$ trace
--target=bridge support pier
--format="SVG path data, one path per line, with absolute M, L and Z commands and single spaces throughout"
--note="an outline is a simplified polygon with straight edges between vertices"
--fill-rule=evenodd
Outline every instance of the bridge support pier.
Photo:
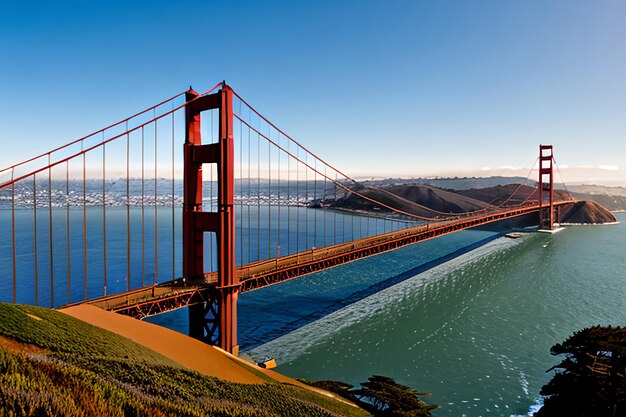
M 553 163 L 553 145 L 540 145 L 539 166 L 539 182 L 538 186 L 539 202 L 539 230 L 553 230 L 555 221 L 554 198 Z M 546 192 L 548 195 L 548 200 L 547 204 L 544 202 Z M 545 183 L 546 177 L 548 177 Z
M 240 286 L 235 267 L 234 192 L 234 143 L 233 132 L 232 89 L 224 84 L 219 93 L 203 96 L 192 90 L 186 92 L 186 138 L 184 148 L 184 190 L 183 213 L 183 275 L 188 283 L 197 283 L 205 280 L 204 261 L 204 232 L 213 232 L 216 236 L 218 264 L 216 293 L 210 301 L 189 308 L 190 335 L 201 340 L 218 345 L 223 349 L 236 355 L 238 351 L 237 336 L 237 299 Z M 217 163 L 218 182 L 217 211 L 203 212 L 202 207 L 202 167 L 204 163 Z M 219 109 L 219 140 L 215 143 L 203 145 L 201 138 L 201 112 L 212 109 Z

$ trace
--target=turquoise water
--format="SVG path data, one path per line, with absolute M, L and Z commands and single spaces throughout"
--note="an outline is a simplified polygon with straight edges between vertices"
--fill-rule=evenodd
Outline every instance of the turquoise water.
M 545 371 L 558 361 L 548 353 L 552 345 L 565 339 L 574 331 L 590 325 L 626 325 L 626 260 L 623 253 L 626 242 L 626 215 L 618 214 L 621 225 L 569 227 L 556 234 L 533 233 L 516 240 L 502 238 L 358 301 L 249 351 L 253 358 L 271 354 L 278 360 L 280 372 L 293 376 L 315 379 L 335 379 L 357 384 L 373 374 L 387 375 L 417 390 L 433 392 L 428 401 L 443 406 L 433 413 L 437 416 L 502 416 L 525 415 L 539 403 L 539 389 L 552 376 Z M 410 257 L 420 257 L 420 244 L 393 253 L 373 258 L 369 263 L 355 263 L 347 276 L 338 272 L 342 280 L 359 280 L 371 274 L 379 274 L 394 268 L 399 256 L 405 266 L 411 265 Z

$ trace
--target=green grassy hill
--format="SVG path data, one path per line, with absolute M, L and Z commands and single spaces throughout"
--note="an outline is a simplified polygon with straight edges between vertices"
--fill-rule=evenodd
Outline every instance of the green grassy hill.
M 283 416 L 369 416 L 365 411 L 302 388 L 276 382 L 263 375 L 267 384 L 239 384 L 227 382 L 185 369 L 169 359 L 130 340 L 55 311 L 36 307 L 0 303 L 0 412 L 4 416 Z

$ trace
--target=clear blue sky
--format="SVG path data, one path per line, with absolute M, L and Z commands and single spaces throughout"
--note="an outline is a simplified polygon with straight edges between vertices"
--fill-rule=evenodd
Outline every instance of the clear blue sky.
M 237 1 L 63 2 L 29 2 L 18 0 L 0 0 L 0 163 L 2 167 L 99 128 L 193 85 L 199 92 L 224 79 L 253 105 L 328 161 L 354 176 L 404 176 L 501 173 L 500 166 L 530 168 L 540 143 L 553 143 L 567 181 L 626 183 L 626 2 L 618 0 L 454 1 Z

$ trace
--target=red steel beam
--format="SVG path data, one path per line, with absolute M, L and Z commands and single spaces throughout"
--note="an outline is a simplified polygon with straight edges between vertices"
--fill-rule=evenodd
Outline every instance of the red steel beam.
M 237 302 L 239 290 L 239 282 L 235 267 L 235 224 L 234 201 L 234 149 L 233 126 L 233 110 L 232 106 L 233 92 L 229 86 L 224 85 L 221 91 L 220 116 L 219 156 L 218 171 L 218 199 L 219 229 L 217 233 L 218 257 L 218 279 L 217 288 L 219 292 L 220 347 L 235 355 L 238 355 L 237 330 Z

